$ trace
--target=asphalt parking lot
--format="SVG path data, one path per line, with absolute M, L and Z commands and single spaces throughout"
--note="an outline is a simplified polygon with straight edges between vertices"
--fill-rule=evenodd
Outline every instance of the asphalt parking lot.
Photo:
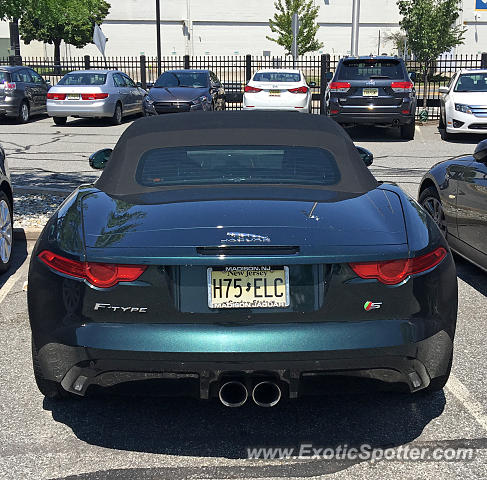
M 487 315 L 487 274 L 457 257 L 459 288 L 459 315 L 452 376 L 444 391 L 431 396 L 370 392 L 339 394 L 331 390 L 329 396 L 281 403 L 273 409 L 261 409 L 249 403 L 240 409 L 228 409 L 215 402 L 206 403 L 188 399 L 159 398 L 155 396 L 100 396 L 63 402 L 46 401 L 36 389 L 31 369 L 30 336 L 24 287 L 32 241 L 19 241 L 16 245 L 13 268 L 0 278 L 0 478 L 17 480 L 64 479 L 88 480 L 297 478 L 376 479 L 390 478 L 405 479 L 487 479 L 487 353 L 485 338 Z M 6 149 L 15 187 L 70 190 L 80 183 L 96 179 L 97 174 L 88 167 L 88 155 L 100 148 L 112 147 L 130 120 L 117 127 L 86 120 L 73 120 L 63 127 L 55 126 L 49 118 L 40 118 L 26 125 L 0 124 L 0 141 Z M 415 141 L 403 142 L 396 131 L 362 128 L 349 131 L 356 144 L 370 149 L 375 156 L 372 172 L 381 180 L 395 181 L 415 198 L 419 179 L 432 164 L 452 156 L 472 152 L 479 138 L 462 137 L 453 142 L 442 142 L 435 125 L 418 126 Z M 332 459 L 247 460 L 247 447 L 284 447 L 311 444 L 316 448 L 369 445 L 378 448 L 413 446 L 433 448 L 474 448 L 474 459 L 467 461 L 428 461 L 382 460 L 374 463 L 360 460 Z

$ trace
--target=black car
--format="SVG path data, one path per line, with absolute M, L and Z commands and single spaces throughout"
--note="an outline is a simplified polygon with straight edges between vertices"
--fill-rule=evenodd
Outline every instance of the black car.
M 447 239 L 451 249 L 483 269 L 487 271 L 487 140 L 483 140 L 477 146 L 473 155 L 462 156 L 438 163 L 423 177 L 419 191 L 419 202 L 431 215 Z
M 226 106 L 226 102 L 225 91 L 218 77 L 211 70 L 171 70 L 163 73 L 158 79 L 145 98 L 144 103 L 144 107 L 146 115 L 153 115 L 167 113 L 199 111 L 224 110 Z
M 415 130 L 416 92 L 403 60 L 397 57 L 377 56 L 347 57 L 340 60 L 331 82 L 327 85 L 326 96 L 327 114 L 343 126 L 364 125 L 395 126 L 400 127 L 401 137 L 405 139 L 413 139 Z
M 8 165 L 5 155 L 4 149 L 0 145 L 0 274 L 4 272 L 9 268 L 11 261 L 11 257 L 13 242 L 13 196 Z
M 46 99 L 50 84 L 43 79 L 37 72 L 30 68 L 22 66 L 2 66 L 0 69 L 0 115 L 3 115 L 14 118 L 20 123 L 27 123 L 32 115 L 46 113 Z
M 92 386 L 108 386 L 130 380 L 157 379 L 164 385 L 163 393 L 219 399 L 224 405 L 238 407 L 248 400 L 269 408 L 283 399 L 324 392 L 327 376 L 363 377 L 411 392 L 442 389 L 450 372 L 457 311 L 457 280 L 453 258 L 444 237 L 427 213 L 395 184 L 379 183 L 363 163 L 371 164 L 370 153 L 358 150 L 340 126 L 324 116 L 284 112 L 241 111 L 162 115 L 137 120 L 125 130 L 114 148 L 92 154 L 90 164 L 104 170 L 95 184 L 79 187 L 54 214 L 42 232 L 32 254 L 29 273 L 28 304 L 33 343 L 34 374 L 41 393 L 55 398 L 70 393 L 85 395 Z

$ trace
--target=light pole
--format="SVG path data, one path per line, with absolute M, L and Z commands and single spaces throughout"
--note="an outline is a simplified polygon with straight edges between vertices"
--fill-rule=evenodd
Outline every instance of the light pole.
M 160 12 L 160 0 L 156 0 L 156 17 L 157 39 L 157 60 L 158 76 L 160 76 L 162 72 L 161 59 L 161 34 L 160 29 L 161 25 Z
M 359 27 L 360 7 L 360 0 L 353 0 L 352 11 L 352 23 L 351 46 L 351 56 L 358 56 Z

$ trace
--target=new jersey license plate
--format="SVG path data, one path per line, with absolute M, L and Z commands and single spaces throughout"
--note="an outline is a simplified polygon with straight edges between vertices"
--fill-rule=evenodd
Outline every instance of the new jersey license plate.
M 280 90 L 270 90 L 269 93 L 270 96 L 280 96 L 281 92 Z
M 289 268 L 285 266 L 229 266 L 225 267 L 207 268 L 208 288 L 208 304 L 210 308 L 284 308 L 289 306 Z
M 79 94 L 67 94 L 66 97 L 67 100 L 79 100 L 80 96 Z
M 363 96 L 376 97 L 378 96 L 378 88 L 364 88 L 363 91 Z

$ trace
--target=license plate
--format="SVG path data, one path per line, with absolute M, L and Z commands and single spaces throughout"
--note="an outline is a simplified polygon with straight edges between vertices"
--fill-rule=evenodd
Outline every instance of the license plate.
M 66 97 L 67 100 L 79 100 L 80 96 L 79 94 L 67 94 Z
M 280 96 L 281 91 L 279 90 L 270 90 L 269 93 L 270 96 Z
M 227 267 L 216 267 L 207 269 L 208 289 L 208 307 L 213 308 L 284 308 L 289 306 L 289 268 L 285 266 L 231 266 Z
M 376 97 L 378 96 L 378 88 L 364 88 L 363 91 L 363 96 Z

